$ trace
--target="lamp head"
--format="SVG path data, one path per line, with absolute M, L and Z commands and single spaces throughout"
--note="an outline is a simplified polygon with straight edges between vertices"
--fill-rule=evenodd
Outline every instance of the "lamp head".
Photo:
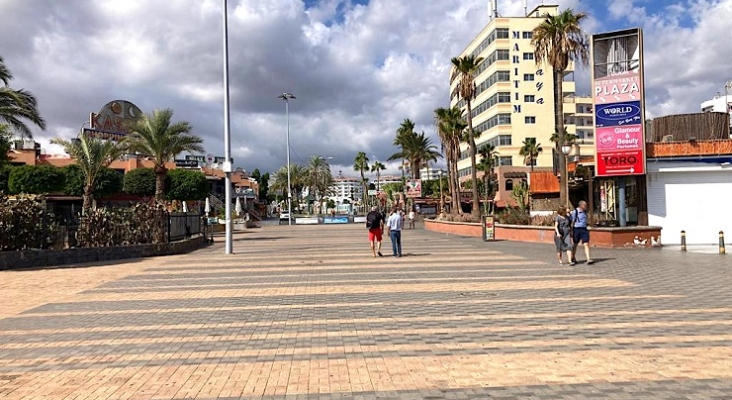
M 569 142 L 566 142 L 561 146 L 561 150 L 564 155 L 568 155 L 571 151 L 572 150 L 572 146 Z
M 288 101 L 286 100 L 292 99 L 296 99 L 296 97 L 289 93 L 285 92 L 278 96 L 278 98 Z

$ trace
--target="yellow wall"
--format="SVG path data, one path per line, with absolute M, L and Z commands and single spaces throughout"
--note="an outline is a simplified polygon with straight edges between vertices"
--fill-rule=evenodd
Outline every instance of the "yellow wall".
M 499 114 L 510 114 L 511 125 L 498 125 L 484 131 L 476 140 L 477 147 L 501 135 L 511 135 L 511 145 L 503 145 L 496 148 L 500 156 L 511 156 L 513 166 L 524 166 L 523 157 L 518 154 L 524 140 L 529 137 L 535 137 L 544 150 L 537 160 L 537 167 L 552 167 L 552 151 L 553 143 L 549 140 L 555 129 L 553 94 L 553 69 L 546 65 L 537 65 L 534 59 L 524 59 L 524 53 L 533 56 L 534 50 L 530 38 L 524 38 L 524 32 L 530 32 L 544 20 L 534 15 L 557 14 L 558 6 L 541 6 L 528 14 L 532 17 L 494 18 L 460 55 L 460 57 L 470 54 L 496 29 L 505 28 L 509 30 L 507 39 L 496 39 L 477 55 L 487 60 L 496 50 L 509 50 L 509 59 L 496 61 L 489 66 L 475 78 L 476 87 L 499 71 L 510 71 L 510 82 L 499 82 L 482 91 L 471 103 L 473 109 L 500 92 L 510 92 L 510 103 L 497 103 L 472 119 L 475 127 Z M 575 91 L 575 82 L 566 82 L 562 83 L 564 96 L 573 96 Z M 465 158 L 458 163 L 458 168 L 465 174 L 470 167 L 470 158 Z M 565 120 L 571 121 L 576 106 L 565 106 Z M 590 140 L 585 141 L 590 144 L 582 149 L 582 154 L 591 154 L 593 146 Z M 569 132 L 576 132 L 574 124 L 566 123 Z M 451 93 L 454 93 L 458 80 L 451 81 Z M 535 117 L 535 124 L 527 123 L 524 117 Z M 525 80 L 525 74 L 533 74 L 534 81 Z M 457 97 L 452 97 L 451 106 L 459 104 Z M 524 96 L 534 96 L 534 102 L 527 102 Z M 570 74 L 575 69 L 572 64 L 565 73 Z M 461 150 L 467 152 L 467 143 L 462 143 Z M 589 117 L 591 123 L 592 113 Z

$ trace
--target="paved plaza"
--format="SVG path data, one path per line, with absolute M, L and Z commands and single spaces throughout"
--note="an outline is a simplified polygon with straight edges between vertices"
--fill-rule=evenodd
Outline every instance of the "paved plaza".
M 732 399 L 732 262 L 727 256 L 637 249 L 595 250 L 596 265 L 558 265 L 550 245 L 484 241 L 417 230 L 404 231 L 404 258 L 372 258 L 366 240 L 366 228 L 359 226 L 268 226 L 235 235 L 234 255 L 224 255 L 220 237 L 215 245 L 188 255 L 85 266 L 0 272 L 0 399 L 621 399 Z M 392 253 L 387 238 L 382 253 Z

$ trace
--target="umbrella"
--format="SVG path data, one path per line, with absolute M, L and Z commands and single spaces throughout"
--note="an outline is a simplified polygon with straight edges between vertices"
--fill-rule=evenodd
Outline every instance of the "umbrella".
M 236 198 L 235 211 L 237 216 L 241 215 L 242 209 L 239 197 Z
M 204 210 L 207 215 L 211 212 L 211 208 L 209 199 L 210 198 L 206 197 L 205 202 L 205 206 Z
M 186 201 L 182 201 L 182 211 L 183 213 L 187 213 L 188 211 L 188 209 Z

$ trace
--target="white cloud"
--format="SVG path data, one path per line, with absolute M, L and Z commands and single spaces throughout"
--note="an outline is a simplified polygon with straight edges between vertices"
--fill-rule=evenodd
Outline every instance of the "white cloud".
M 310 9 L 300 0 L 229 0 L 229 33 L 232 110 L 232 148 L 237 166 L 271 172 L 285 163 L 285 130 L 284 105 L 276 96 L 285 90 L 299 96 L 291 104 L 291 139 L 294 163 L 316 155 L 332 157 L 331 163 L 351 175 L 353 159 L 359 150 L 383 161 L 396 150 L 392 145 L 395 130 L 404 118 L 410 118 L 436 142 L 432 117 L 432 109 L 447 105 L 449 58 L 459 54 L 488 21 L 487 0 L 371 0 L 367 7 L 338 0 L 323 0 Z M 16 77 L 12 86 L 27 88 L 37 96 L 49 130 L 34 133 L 44 145 L 54 136 L 71 137 L 88 115 L 112 99 L 127 99 L 149 112 L 156 108 L 173 108 L 176 118 L 191 121 L 196 133 L 204 137 L 207 152 L 219 155 L 223 152 L 221 6 L 220 0 L 121 1 L 67 0 L 7 0 L 0 2 L 0 54 Z M 694 0 L 687 12 L 675 2 L 661 12 L 651 12 L 648 1 L 613 0 L 600 10 L 600 2 L 561 0 L 559 5 L 591 13 L 585 28 L 591 32 L 640 23 L 645 28 L 648 107 L 652 115 L 696 111 L 700 102 L 719 90 L 729 77 L 728 21 L 732 19 L 732 0 Z M 500 0 L 499 14 L 508 16 L 523 14 L 523 0 Z M 577 73 L 579 92 L 590 88 L 587 71 Z M 631 10 L 641 16 L 631 22 L 624 19 Z M 389 163 L 388 173 L 398 173 L 398 163 Z M 529 10 L 542 2 L 529 0 Z

